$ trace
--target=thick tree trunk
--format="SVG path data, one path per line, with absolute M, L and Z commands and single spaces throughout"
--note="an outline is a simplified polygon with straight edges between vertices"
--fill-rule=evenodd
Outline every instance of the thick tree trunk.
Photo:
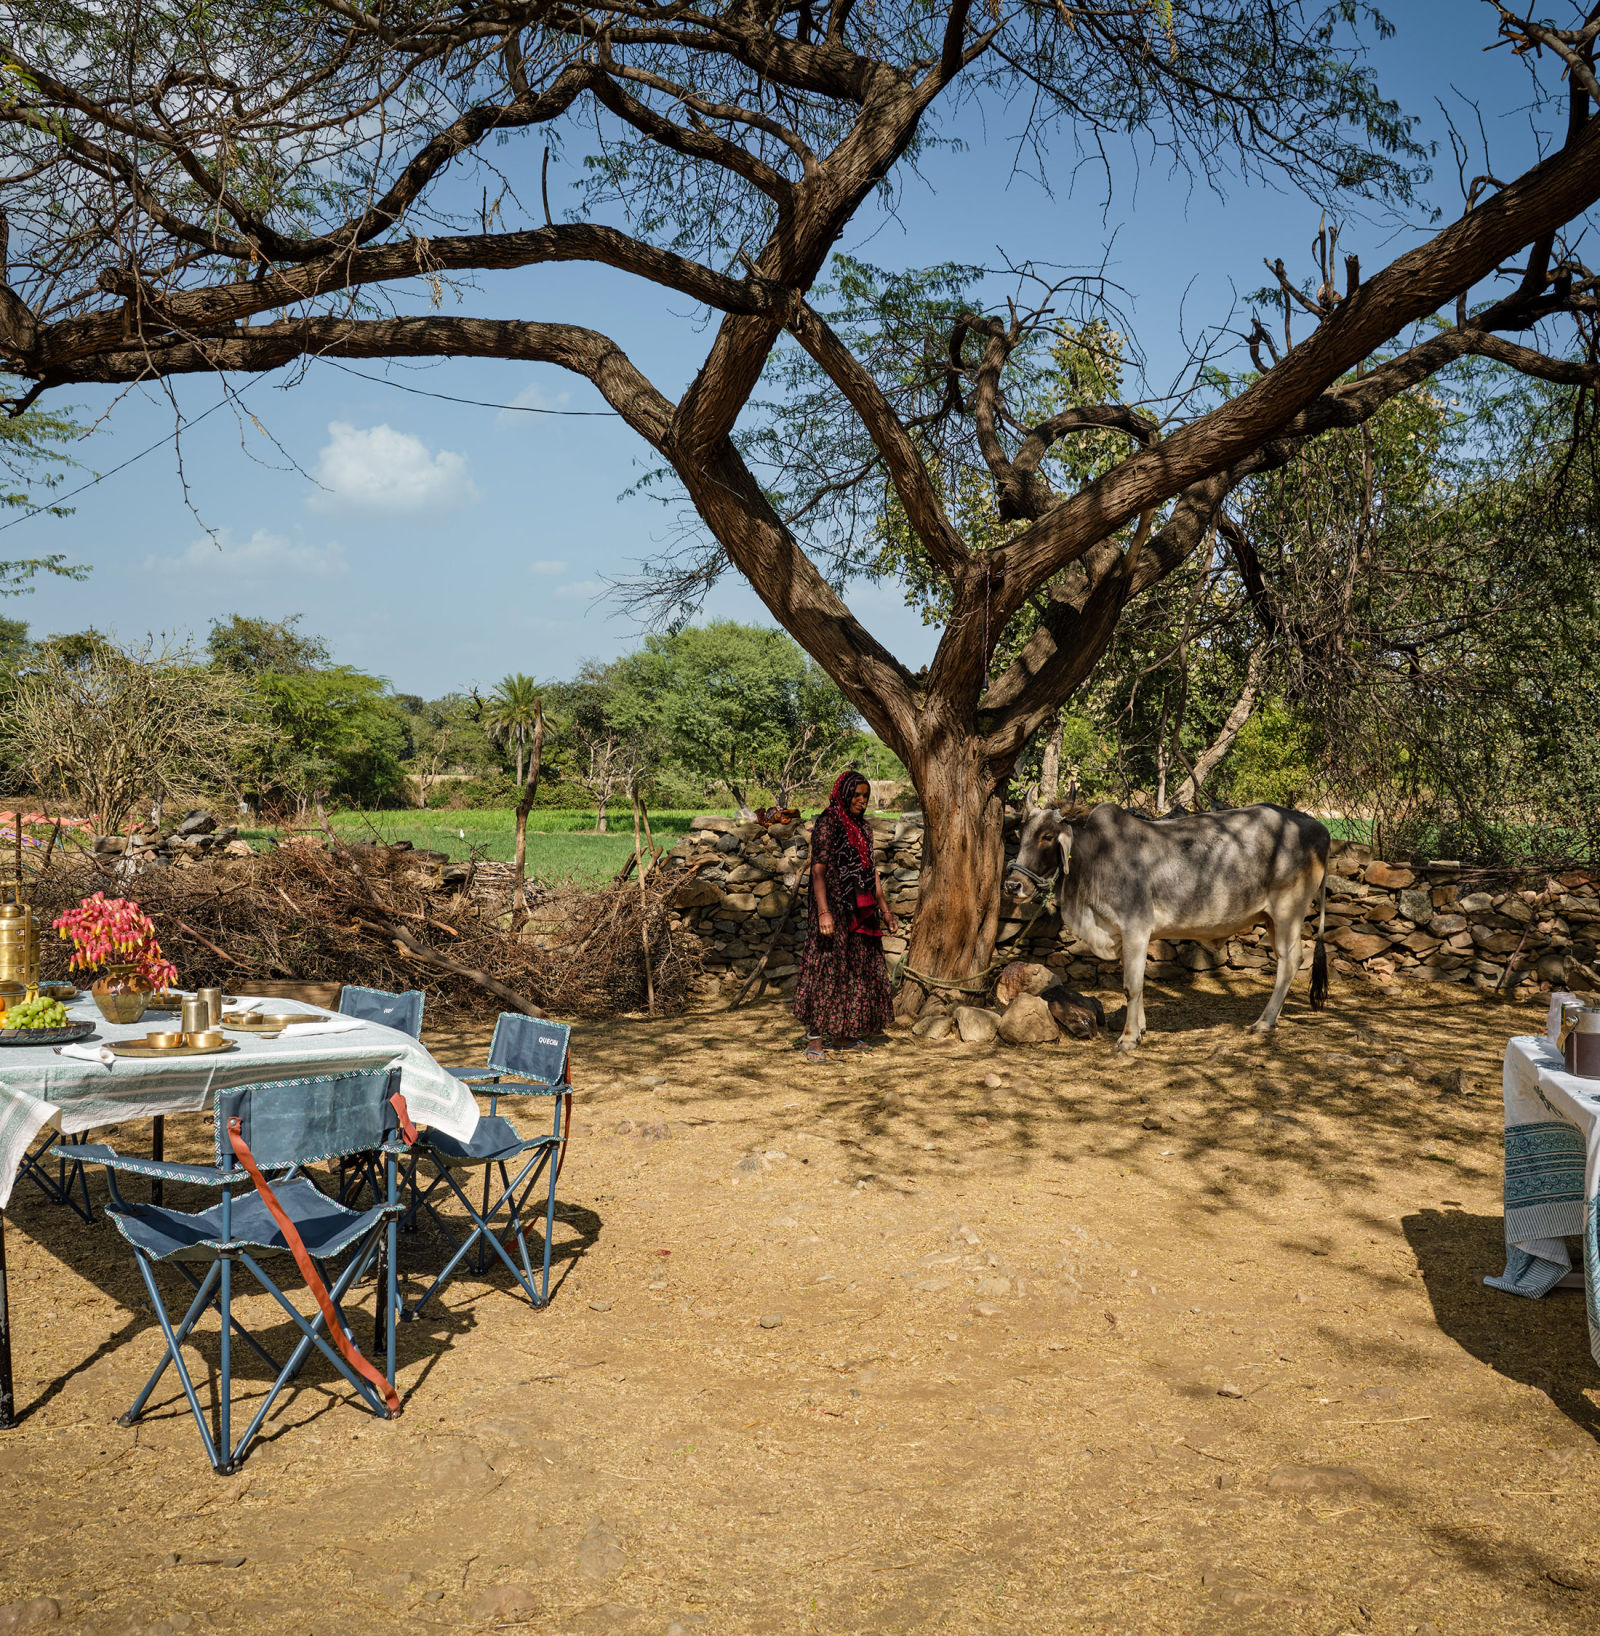
M 902 1018 L 915 1017 L 933 994 L 953 1003 L 979 1003 L 976 995 L 940 986 L 953 981 L 977 987 L 992 957 L 998 924 L 1004 861 L 1003 803 L 975 742 L 952 744 L 946 739 L 918 759 L 913 771 L 923 808 L 924 832 L 918 903 L 896 1010 Z

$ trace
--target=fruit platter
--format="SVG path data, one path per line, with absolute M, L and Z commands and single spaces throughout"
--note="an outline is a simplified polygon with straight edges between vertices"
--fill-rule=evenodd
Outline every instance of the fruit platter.
M 87 1037 L 95 1030 L 94 1022 L 70 1022 L 66 1007 L 58 1000 L 41 995 L 35 998 L 14 1002 L 4 1013 L 0 1025 L 0 1046 L 52 1045 L 70 1043 Z

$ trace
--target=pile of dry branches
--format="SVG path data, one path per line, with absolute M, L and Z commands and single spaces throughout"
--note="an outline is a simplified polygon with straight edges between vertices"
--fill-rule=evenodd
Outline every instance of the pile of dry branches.
M 254 981 L 335 982 L 392 990 L 418 988 L 452 1009 L 483 1012 L 511 1009 L 537 1014 L 593 1017 L 647 1008 L 670 1014 L 685 1008 L 700 973 L 695 940 L 672 930 L 662 892 L 648 879 L 594 890 L 528 886 L 525 914 L 514 908 L 510 875 L 504 866 L 479 865 L 452 886 L 443 885 L 439 870 L 396 849 L 302 842 L 248 858 L 219 859 L 189 868 L 126 870 L 124 866 L 82 854 L 60 860 L 38 877 L 32 890 L 46 972 L 63 975 L 69 947 L 50 934 L 50 921 L 94 890 L 135 899 L 149 916 L 185 987 L 215 985 L 245 993 Z

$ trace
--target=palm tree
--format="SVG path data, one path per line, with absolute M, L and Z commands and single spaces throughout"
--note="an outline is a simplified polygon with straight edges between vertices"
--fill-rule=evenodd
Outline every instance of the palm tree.
M 536 680 L 517 672 L 504 678 L 489 697 L 483 723 L 493 732 L 505 735 L 515 747 L 517 786 L 523 785 L 526 749 L 534 728 L 539 706 L 539 692 Z

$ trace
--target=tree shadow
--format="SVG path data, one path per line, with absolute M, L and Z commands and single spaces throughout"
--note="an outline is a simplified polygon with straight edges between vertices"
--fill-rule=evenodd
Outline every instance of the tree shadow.
M 1371 1219 L 1367 1200 L 1400 1173 L 1417 1204 L 1477 1183 L 1498 1190 L 1501 1154 L 1498 1084 L 1506 1036 L 1542 1029 L 1543 1014 L 1450 985 L 1398 984 L 1386 988 L 1348 977 L 1336 982 L 1328 1009 L 1312 1011 L 1300 980 L 1274 1032 L 1251 1031 L 1271 990 L 1270 974 L 1213 973 L 1189 983 L 1151 983 L 1145 996 L 1151 1031 L 1135 1052 L 1120 1055 L 1111 1031 L 1092 1041 L 1013 1048 L 928 1042 L 897 1031 L 882 1049 L 813 1066 L 800 1060 L 787 1001 L 769 996 L 735 1012 L 715 1004 L 680 1018 L 630 1019 L 586 1025 L 583 1061 L 598 1102 L 648 1084 L 666 1117 L 717 1127 L 747 1148 L 791 1150 L 809 1137 L 834 1142 L 840 1177 L 907 1194 L 968 1175 L 993 1183 L 1049 1161 L 1071 1195 L 1071 1165 L 1090 1156 L 1148 1184 L 1170 1230 L 1223 1240 L 1247 1224 L 1279 1232 L 1283 1205 L 1310 1185 L 1328 1201 L 1328 1214 L 1296 1228 L 1311 1253 L 1323 1253 L 1342 1231 L 1395 1233 L 1397 1222 Z M 1121 997 L 1101 989 L 1109 1014 Z M 1472 1094 L 1455 1094 L 1463 1074 Z
M 1600 1410 L 1585 1393 L 1595 1388 L 1595 1365 L 1590 1353 L 1584 1298 L 1581 1290 L 1558 1290 L 1537 1301 L 1486 1288 L 1481 1279 L 1502 1269 L 1505 1253 L 1502 1219 L 1453 1209 L 1424 1209 L 1404 1218 L 1402 1226 L 1422 1274 L 1424 1286 L 1440 1329 L 1474 1357 L 1508 1379 L 1540 1391 L 1585 1434 L 1600 1444 Z
M 89 1168 L 93 1220 L 89 1223 L 25 1185 L 15 1190 L 5 1216 L 12 1241 L 12 1339 L 19 1425 L 53 1403 L 81 1376 L 129 1346 L 153 1369 L 165 1349 L 130 1247 L 102 1213 L 109 1196 L 102 1171 Z M 33 1247 L 125 1309 L 113 1318 L 114 1328 L 80 1359 L 30 1392 L 21 1385 L 34 1371 L 28 1320 L 20 1317 L 17 1242 L 25 1235 Z M 396 1333 L 402 1401 L 414 1399 L 441 1360 L 478 1324 L 475 1299 L 456 1305 L 431 1304 L 419 1321 L 401 1323 Z M 349 1392 L 338 1372 L 314 1349 L 261 1435 L 265 1443 L 319 1415 Z M 267 1351 L 283 1361 L 301 1338 L 298 1328 L 241 1268 L 235 1282 L 235 1310 Z M 584 1254 L 600 1239 L 603 1218 L 589 1208 L 557 1201 L 550 1295 L 552 1301 Z M 425 1226 L 398 1238 L 402 1296 L 419 1294 L 454 1249 L 445 1236 Z M 220 1364 L 218 1319 L 212 1310 L 185 1344 L 185 1357 L 205 1402 L 206 1384 L 214 1386 Z M 264 1361 L 236 1336 L 232 1352 L 236 1418 L 273 1378 Z M 168 1116 L 168 1156 L 206 1162 L 212 1122 L 208 1116 Z M 376 1279 L 371 1272 L 348 1292 L 343 1305 L 359 1346 L 372 1357 Z M 316 1308 L 291 1258 L 284 1254 L 263 1263 L 281 1289 L 309 1319 Z M 189 1411 L 175 1372 L 169 1368 L 142 1419 L 186 1418 Z M 463 1278 L 473 1295 L 507 1299 L 519 1294 L 508 1272 L 493 1258 L 489 1270 Z M 214 1190 L 167 1182 L 164 1202 L 173 1209 L 200 1210 L 216 1203 Z M 156 1275 L 175 1325 L 192 1299 L 193 1288 L 168 1268 Z M 543 1210 L 525 1219 L 530 1254 L 536 1267 L 543 1258 Z M 119 1130 L 119 1146 L 136 1152 L 148 1138 L 136 1124 Z M 115 1419 L 127 1403 L 107 1401 L 106 1418 Z M 141 1182 L 123 1185 L 134 1198 L 143 1196 Z M 328 1393 L 327 1403 L 312 1407 L 311 1396 Z M 60 1274 L 45 1269 L 39 1276 L 52 1280 Z M 284 1409 L 296 1404 L 286 1425 Z

